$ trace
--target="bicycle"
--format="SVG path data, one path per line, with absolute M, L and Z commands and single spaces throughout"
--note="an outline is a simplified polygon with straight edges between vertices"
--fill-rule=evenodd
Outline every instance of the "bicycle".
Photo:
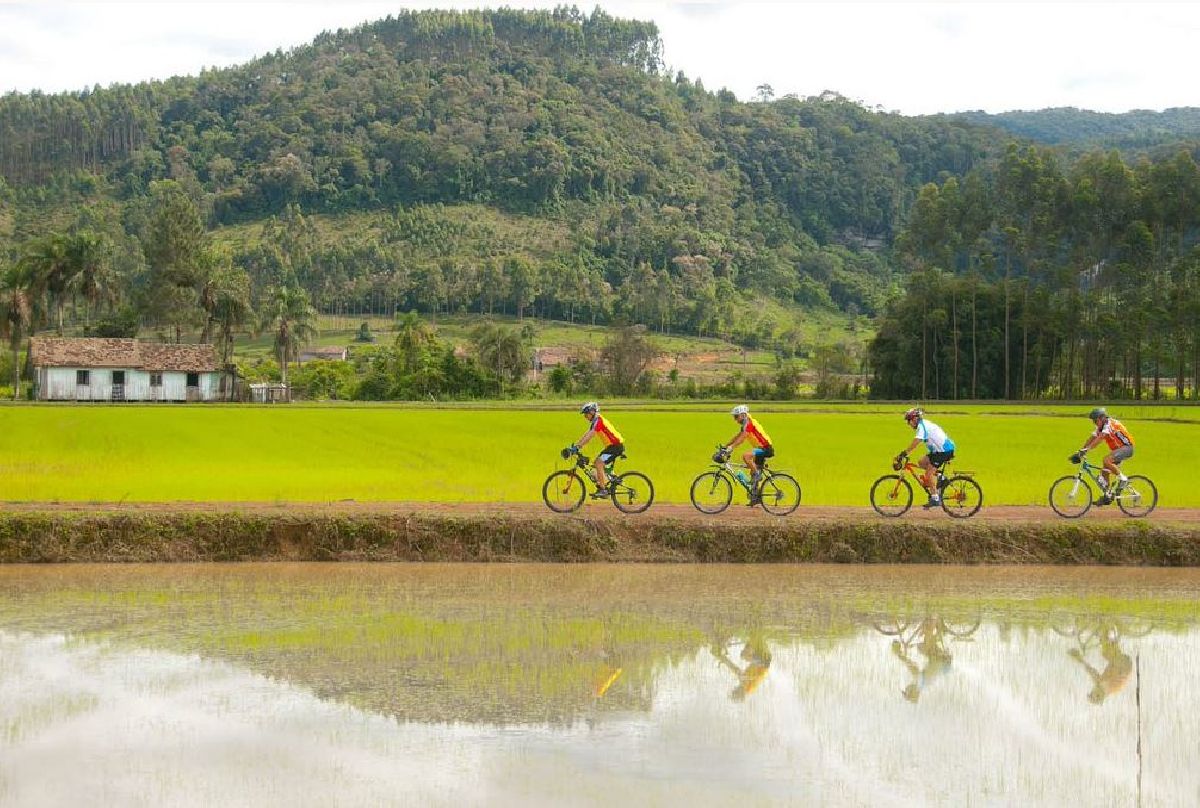
M 1089 477 L 1098 489 L 1105 490 L 1100 473 L 1103 466 L 1096 466 L 1081 457 L 1079 472 L 1061 477 L 1052 484 L 1049 491 L 1049 504 L 1056 513 L 1065 518 L 1078 518 L 1084 515 L 1093 505 L 1094 492 L 1084 477 Z M 1115 482 L 1111 498 L 1126 515 L 1136 518 L 1145 517 L 1157 506 L 1158 493 L 1153 481 L 1142 475 L 1131 475 L 1125 483 Z
M 881 476 L 872 485 L 870 491 L 870 501 L 876 512 L 885 517 L 899 517 L 911 508 L 913 500 L 913 488 L 903 473 L 908 472 L 918 483 L 920 490 L 925 491 L 923 482 L 924 470 L 901 454 L 893 462 L 893 469 L 900 473 Z M 937 490 L 940 496 L 940 506 L 950 516 L 956 518 L 968 518 L 976 514 L 982 506 L 983 494 L 981 487 L 974 479 L 972 472 L 961 472 L 948 477 L 946 467 L 937 467 Z
M 711 457 L 715 468 L 696 477 L 691 486 L 690 495 L 693 506 L 703 513 L 711 515 L 721 513 L 731 504 L 735 482 L 746 491 L 752 505 L 757 495 L 759 505 L 768 513 L 778 516 L 790 514 L 799 506 L 802 494 L 799 483 L 789 474 L 771 472 L 764 460 L 756 492 L 752 487 L 751 481 L 743 472 L 740 477 L 730 462 L 730 452 L 718 445 L 717 452 Z
M 602 494 L 589 458 L 575 450 L 563 449 L 563 460 L 575 455 L 575 463 L 572 468 L 557 470 L 548 476 L 542 488 L 543 500 L 550 509 L 558 513 L 569 513 L 578 510 L 582 505 L 587 493 L 585 478 L 591 482 L 594 490 L 591 496 L 595 499 L 608 498 L 618 510 L 628 514 L 642 513 L 650 507 L 654 498 L 654 488 L 650 479 L 640 472 L 631 471 L 618 475 L 614 469 L 617 459 L 626 459 L 625 453 L 613 458 L 605 466 L 608 483 Z

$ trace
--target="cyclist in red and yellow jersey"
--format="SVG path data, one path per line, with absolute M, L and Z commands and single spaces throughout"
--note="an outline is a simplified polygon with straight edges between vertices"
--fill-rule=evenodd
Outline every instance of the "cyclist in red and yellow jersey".
M 599 413 L 599 406 L 597 402 L 587 402 L 580 408 L 580 412 L 589 422 L 589 427 L 582 437 L 564 451 L 564 456 L 570 453 L 577 453 L 594 438 L 599 437 L 603 439 L 606 445 L 596 457 L 594 463 L 598 488 L 593 497 L 598 498 L 608 497 L 608 483 L 605 468 L 606 464 L 622 455 L 625 450 L 623 438 L 616 428 Z
M 1105 491 L 1096 504 L 1103 505 L 1111 504 L 1113 495 L 1119 494 L 1128 482 L 1127 476 L 1120 470 L 1119 465 L 1134 454 L 1134 441 L 1127 429 L 1117 420 L 1109 417 L 1104 408 L 1095 408 L 1090 412 L 1089 417 L 1097 427 L 1083 447 L 1070 458 L 1072 462 L 1079 463 L 1087 452 L 1103 440 L 1112 451 L 1104 457 L 1102 479 Z M 1118 477 L 1115 489 L 1109 487 L 1111 475 Z
M 757 421 L 750 416 L 749 409 L 746 405 L 740 405 L 733 408 L 731 415 L 740 424 L 740 431 L 727 443 L 725 450 L 730 453 L 739 444 L 748 440 L 757 447 L 743 454 L 743 459 L 747 466 L 752 469 L 751 497 L 749 505 L 753 506 L 759 503 L 758 485 L 763 465 L 766 459 L 774 456 L 775 452 L 770 438 Z

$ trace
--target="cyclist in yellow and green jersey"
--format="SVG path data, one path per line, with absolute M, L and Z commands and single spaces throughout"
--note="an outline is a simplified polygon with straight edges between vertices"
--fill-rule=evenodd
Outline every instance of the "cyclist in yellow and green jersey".
M 598 489 L 593 498 L 608 497 L 608 483 L 605 466 L 624 453 L 625 449 L 623 438 L 613 425 L 599 413 L 599 405 L 595 401 L 586 403 L 580 408 L 580 412 L 589 422 L 589 427 L 582 437 L 562 453 L 566 456 L 578 452 L 593 439 L 599 437 L 605 441 L 605 446 L 593 461 Z
M 747 440 L 757 447 L 744 453 L 743 460 L 752 471 L 750 506 L 758 505 L 760 496 L 758 486 L 765 460 L 775 455 L 772 441 L 760 424 L 750 415 L 748 405 L 738 405 L 732 409 L 731 415 L 741 428 L 724 448 L 729 454 L 737 446 Z

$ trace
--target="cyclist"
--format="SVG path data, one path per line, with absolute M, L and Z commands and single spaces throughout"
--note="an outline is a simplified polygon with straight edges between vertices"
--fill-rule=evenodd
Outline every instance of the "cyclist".
M 1117 420 L 1109 417 L 1105 409 L 1099 406 L 1090 412 L 1089 416 L 1096 428 L 1082 448 L 1070 457 L 1071 462 L 1078 464 L 1087 453 L 1103 439 L 1111 451 L 1104 457 L 1102 476 L 1103 495 L 1096 501 L 1098 505 L 1111 504 L 1114 496 L 1119 495 L 1128 481 L 1128 477 L 1119 469 L 1120 463 L 1134 455 L 1134 442 L 1128 430 Z M 1112 475 L 1117 477 L 1115 490 L 1110 489 L 1109 482 Z
M 915 435 L 910 445 L 897 456 L 896 460 L 898 465 L 906 461 L 909 454 L 923 442 L 926 447 L 926 455 L 920 459 L 919 464 L 925 471 L 922 482 L 928 493 L 929 499 L 923 507 L 928 509 L 940 506 L 940 495 L 935 482 L 936 470 L 954 458 L 955 444 L 943 429 L 931 421 L 925 420 L 923 410 L 914 407 L 905 412 L 904 418 L 909 427 L 916 430 Z
M 601 437 L 607 444 L 593 461 L 598 489 L 591 497 L 596 498 L 604 498 L 609 496 L 606 466 L 624 453 L 625 449 L 622 436 L 609 421 L 599 414 L 599 403 L 593 401 L 583 404 L 579 411 L 589 422 L 589 428 L 580 439 L 562 452 L 564 458 L 576 454 L 595 437 Z
M 748 440 L 757 447 L 744 453 L 743 458 L 746 465 L 752 470 L 750 506 L 759 504 L 761 497 L 758 486 L 766 459 L 773 457 L 775 453 L 770 438 L 757 421 L 750 415 L 748 405 L 738 405 L 731 410 L 731 414 L 741 427 L 735 435 L 722 449 L 727 453 L 732 453 L 733 449 L 744 441 Z

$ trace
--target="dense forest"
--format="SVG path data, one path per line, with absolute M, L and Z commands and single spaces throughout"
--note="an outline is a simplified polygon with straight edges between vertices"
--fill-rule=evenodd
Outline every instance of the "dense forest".
M 1144 150 L 1163 145 L 1175 146 L 1181 141 L 1200 141 L 1200 107 L 1179 107 L 1162 111 L 1136 110 L 1124 113 L 1104 113 L 1073 108 L 1058 108 L 1033 111 L 1015 111 L 993 114 L 977 111 L 960 113 L 947 117 L 980 125 L 997 127 L 1018 137 L 1044 144 L 1080 147 L 1102 146 L 1130 151 Z
M 835 94 L 775 98 L 767 86 L 749 103 L 664 68 L 656 26 L 563 7 L 554 11 L 405 12 L 234 67 L 175 79 L 62 94 L 8 94 L 0 100 L 0 323 L 14 353 L 34 328 L 74 328 L 100 334 L 198 335 L 223 347 L 250 328 L 288 334 L 313 312 L 471 312 L 647 326 L 656 331 L 723 336 L 748 345 L 783 345 L 788 327 L 763 314 L 766 304 L 883 317 L 872 360 L 876 395 L 1071 395 L 1139 389 L 1141 374 L 1180 373 L 1190 344 L 1130 346 L 1127 358 L 1086 361 L 1050 346 L 1047 328 L 1036 329 L 1043 300 L 1096 296 L 1135 264 L 1172 280 L 1171 295 L 1190 302 L 1185 264 L 1196 235 L 1192 217 L 1152 212 L 1168 189 L 1161 165 L 1185 176 L 1196 152 L 1178 146 L 1139 158 L 1017 148 L 995 121 L 947 116 L 912 118 L 869 110 Z M 973 285 L 976 315 L 971 347 L 930 321 L 918 350 L 907 334 L 911 301 L 945 296 L 938 283 Z M 940 365 L 948 344 L 955 363 L 1006 356 L 1003 384 L 971 367 L 972 384 Z M 1083 186 L 1093 163 L 1129 179 L 1120 204 L 1108 202 L 1109 187 Z M 1013 163 L 1037 162 L 1033 190 L 1012 187 Z M 1128 250 L 1138 223 L 1149 233 L 1152 261 Z M 1073 337 L 1082 355 L 1107 354 L 1085 329 Z M 1005 329 L 998 332 L 986 302 L 1003 290 Z

